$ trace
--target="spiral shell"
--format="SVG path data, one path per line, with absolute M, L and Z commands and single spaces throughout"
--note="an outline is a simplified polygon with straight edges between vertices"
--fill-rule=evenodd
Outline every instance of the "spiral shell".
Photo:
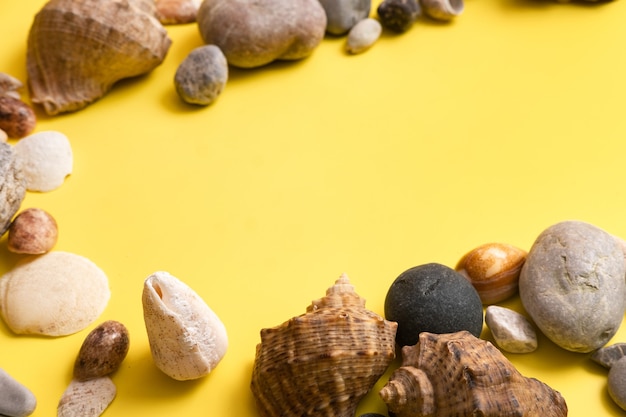
M 150 72 L 163 61 L 171 43 L 166 31 L 155 16 L 155 4 L 149 0 L 51 0 L 36 14 L 28 36 L 27 70 L 32 102 L 41 105 L 49 115 L 79 110 L 106 94 L 118 80 Z
M 422 331 L 416 345 L 402 347 L 402 366 L 393 372 L 389 381 L 380 391 L 380 395 L 391 413 L 398 417 L 437 417 L 460 416 L 505 417 L 523 416 L 532 417 L 567 417 L 567 406 L 561 394 L 542 382 L 535 379 L 522 376 L 498 349 L 489 342 L 478 338 L 466 331 L 438 335 Z
M 314 301 L 307 309 L 305 314 L 295 317 L 276 327 L 261 330 L 261 343 L 257 345 L 251 385 L 259 413 L 263 417 L 300 417 L 305 416 L 354 417 L 358 402 L 374 385 L 395 357 L 395 334 L 398 324 L 386 320 L 365 308 L 365 300 L 356 294 L 345 273 L 328 290 L 325 297 Z

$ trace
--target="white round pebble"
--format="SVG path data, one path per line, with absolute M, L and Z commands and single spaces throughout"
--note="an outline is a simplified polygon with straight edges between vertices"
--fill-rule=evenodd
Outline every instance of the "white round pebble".
M 16 380 L 4 370 L 0 368 L 0 415 L 11 417 L 24 417 L 33 413 L 36 407 L 37 402 L 33 393 L 27 388 Z
M 608 387 L 609 395 L 620 408 L 626 410 L 626 357 L 623 357 L 610 367 L 608 378 Z
M 346 45 L 347 53 L 356 54 L 363 52 L 371 47 L 379 38 L 382 32 L 382 26 L 378 20 L 371 18 L 367 18 L 360 21 L 355 25 L 353 26 L 348 35 Z
M 62 185 L 66 177 L 72 172 L 73 164 L 73 155 L 70 143 L 68 139 L 64 134 L 54 131 L 43 131 L 28 136 L 19 140 L 14 147 L 17 157 L 21 159 L 23 166 L 23 170 L 26 180 L 26 186 L 28 190 L 44 192 L 51 191 Z
M 537 338 L 535 330 L 527 319 L 522 315 L 510 309 L 494 305 L 492 305 L 486 308 L 485 321 L 491 332 L 497 345 L 502 349 L 511 353 L 528 353 L 537 349 Z

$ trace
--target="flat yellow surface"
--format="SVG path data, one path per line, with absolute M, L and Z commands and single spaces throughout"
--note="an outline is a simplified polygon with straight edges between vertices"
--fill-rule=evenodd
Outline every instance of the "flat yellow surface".
M 453 267 L 466 251 L 493 240 L 528 249 L 540 231 L 561 220 L 576 219 L 591 223 L 619 236 L 626 236 L 626 167 L 626 120 L 623 103 L 626 96 L 626 1 L 597 4 L 562 4 L 548 0 L 467 0 L 464 14 L 448 25 L 421 18 L 407 34 L 386 34 L 366 53 L 352 57 L 344 53 L 345 38 L 326 38 L 308 59 L 245 71 L 232 69 L 226 88 L 215 104 L 202 109 L 183 104 L 174 91 L 173 76 L 181 60 L 202 42 L 195 24 L 167 27 L 173 44 L 163 64 L 146 76 L 120 83 L 104 98 L 80 112 L 49 118 L 39 109 L 37 131 L 56 130 L 69 136 L 74 154 L 74 171 L 61 187 L 49 193 L 28 193 L 22 207 L 43 207 L 58 220 L 60 237 L 55 250 L 74 252 L 92 260 L 108 274 L 112 297 L 99 321 L 77 334 L 59 338 L 17 336 L 0 323 L 0 366 L 32 390 L 38 400 L 35 417 L 55 415 L 58 400 L 71 378 L 72 364 L 86 334 L 99 323 L 110 318 L 126 324 L 131 336 L 131 349 L 120 370 L 112 376 L 119 392 L 105 416 L 257 416 L 248 383 L 260 330 L 300 314 L 345 271 L 369 308 L 381 314 L 388 286 L 404 270 L 423 263 L 438 262 Z M 166 270 L 192 287 L 223 320 L 231 342 L 225 358 L 208 377 L 192 382 L 176 382 L 154 368 L 143 322 L 141 296 L 144 278 L 158 270 Z M 572 417 L 625 415 L 607 395 L 606 371 L 583 354 L 568 353 L 541 336 L 539 350 L 527 355 L 507 355 L 524 375 L 537 378 L 563 393 Z M 1 1 L 0 6 L 0 70 L 25 81 L 26 38 L 34 15 L 44 0 Z M 387 413 L 376 391 L 386 382 L 382 378 L 357 411 Z M 0 272 L 7 272 L 21 256 L 7 252 L 5 235 L 0 242 Z M 522 311 L 517 297 L 502 304 Z M 613 341 L 626 341 L 626 324 Z

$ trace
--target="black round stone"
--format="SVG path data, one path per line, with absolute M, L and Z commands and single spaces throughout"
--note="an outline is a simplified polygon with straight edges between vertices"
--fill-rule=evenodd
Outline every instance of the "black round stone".
M 470 282 L 454 270 L 444 265 L 434 263 L 430 263 L 411 268 L 399 275 L 390 287 L 386 296 L 384 308 L 386 320 L 398 322 L 396 342 L 399 347 L 416 344 L 420 333 L 424 331 L 439 334 L 450 333 L 466 330 L 479 338 L 483 325 L 483 312 L 482 303 L 477 292 Z

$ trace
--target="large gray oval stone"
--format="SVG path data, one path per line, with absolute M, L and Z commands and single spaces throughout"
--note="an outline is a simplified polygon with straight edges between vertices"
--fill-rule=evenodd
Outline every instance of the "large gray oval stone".
M 617 241 L 612 235 L 593 225 L 579 221 L 565 221 L 549 227 L 540 234 L 531 248 L 520 275 L 519 292 L 523 306 L 541 331 L 556 344 L 565 349 L 576 352 L 590 352 L 605 345 L 617 331 L 622 321 L 626 305 L 625 263 L 623 253 Z

